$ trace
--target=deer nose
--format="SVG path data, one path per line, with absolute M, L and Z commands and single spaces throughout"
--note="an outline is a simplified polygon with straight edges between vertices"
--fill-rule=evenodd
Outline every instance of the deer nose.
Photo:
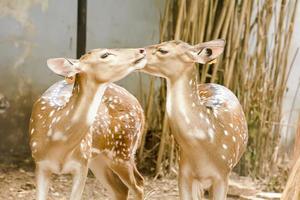
M 141 48 L 143 49 L 139 49 L 139 51 L 141 54 L 145 54 L 145 49 Z

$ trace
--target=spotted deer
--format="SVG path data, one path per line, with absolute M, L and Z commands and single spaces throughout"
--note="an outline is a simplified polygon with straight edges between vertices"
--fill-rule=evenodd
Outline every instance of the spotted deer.
M 233 167 L 237 164 L 245 150 L 248 138 L 247 123 L 241 106 L 238 100 L 230 90 L 218 84 L 198 84 L 195 63 L 200 63 L 204 64 L 213 61 L 223 52 L 225 40 L 214 40 L 205 43 L 201 43 L 194 46 L 188 44 L 181 41 L 171 41 L 147 47 L 147 65 L 141 71 L 157 76 L 165 78 L 167 82 L 167 93 L 166 110 L 171 130 L 180 147 L 179 174 L 179 190 L 181 199 L 188 200 L 201 198 L 204 189 L 210 189 L 210 198 L 216 200 L 222 200 L 226 199 L 228 183 L 228 177 Z
M 106 185 L 114 186 L 113 191 L 124 192 L 128 191 L 127 187 L 137 189 L 133 191 L 138 193 L 138 197 L 143 196 L 142 188 L 138 187 L 136 181 L 135 177 L 139 177 L 138 181 L 143 180 L 133 164 L 132 155 L 135 150 L 138 138 L 134 130 L 127 135 L 122 131 L 115 130 L 114 135 L 111 132 L 102 134 L 101 131 L 107 131 L 111 125 L 117 121 L 108 115 L 109 110 L 103 101 L 108 103 L 111 107 L 115 104 L 110 104 L 110 99 L 101 98 L 108 87 L 112 89 L 108 93 L 114 94 L 116 92 L 125 96 L 128 95 L 125 91 L 111 83 L 121 79 L 136 69 L 140 69 L 145 66 L 146 62 L 144 49 L 97 49 L 87 53 L 77 61 L 61 58 L 49 59 L 47 62 L 49 68 L 57 74 L 67 77 L 75 76 L 75 82 L 73 87 L 67 86 L 66 83 L 60 82 L 46 91 L 38 101 L 34 104 L 30 121 L 30 145 L 33 157 L 36 164 L 37 199 L 42 200 L 46 200 L 49 188 L 50 176 L 53 173 L 60 174 L 71 173 L 73 176 L 73 184 L 70 199 L 74 200 L 80 199 L 83 191 L 89 166 L 96 177 L 101 177 L 103 181 L 107 181 Z M 123 121 L 127 128 L 141 128 L 143 118 L 140 118 L 140 125 L 128 122 L 131 118 L 120 112 L 119 117 L 124 117 Z M 133 105 L 133 114 L 140 115 L 139 107 Z M 123 124 L 114 124 L 113 126 L 121 129 Z M 118 140 L 113 137 L 118 136 L 119 146 L 112 143 Z M 136 145 L 131 148 L 125 148 L 132 144 Z M 115 109 L 122 109 L 121 105 Z
M 142 108 L 137 99 L 125 89 L 112 83 L 109 83 L 105 91 L 100 105 L 101 109 L 98 109 L 97 115 L 91 129 L 93 135 L 92 146 L 92 158 L 90 161 L 89 167 L 97 178 L 108 191 L 113 199 L 126 200 L 128 196 L 128 190 L 131 189 L 140 200 L 143 196 L 143 190 L 144 180 L 138 171 L 134 162 L 136 150 L 140 141 L 144 126 L 144 113 Z M 60 81 L 51 86 L 43 95 L 44 100 L 54 102 L 60 105 L 64 105 L 69 99 L 72 94 L 72 90 L 74 86 L 74 77 L 67 77 L 66 80 Z M 78 60 L 72 59 L 72 63 L 78 63 Z M 118 165 L 118 163 L 122 163 L 122 165 Z M 130 179 L 127 177 L 134 177 Z

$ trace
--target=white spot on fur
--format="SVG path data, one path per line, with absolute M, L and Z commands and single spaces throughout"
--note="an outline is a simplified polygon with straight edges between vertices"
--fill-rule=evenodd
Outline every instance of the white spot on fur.
M 209 118 L 206 118 L 207 125 L 208 124 L 210 124 Z
M 56 110 L 52 110 L 49 115 L 49 117 L 52 117 L 55 111 Z
M 65 141 L 67 139 L 65 135 L 63 135 L 65 134 L 59 131 L 55 132 L 52 136 L 52 140 L 55 141 L 60 141 L 58 140 Z
M 187 124 L 190 124 L 190 120 L 189 117 L 185 116 L 185 120 Z
M 69 125 L 66 127 L 66 131 L 68 131 L 71 127 L 71 125 Z
M 218 111 L 214 110 L 213 114 L 215 118 L 219 117 L 217 116 L 217 112 Z
M 56 121 L 56 117 L 55 116 L 52 120 L 51 124 L 52 124 Z
M 202 112 L 199 113 L 200 118 L 204 118 L 204 116 Z
M 224 135 L 228 136 L 229 134 L 227 130 L 224 130 Z
M 212 128 L 215 129 L 215 125 L 213 124 L 212 123 Z
M 50 137 L 52 136 L 52 129 L 49 129 L 47 133 L 47 136 Z
M 206 135 L 204 131 L 200 130 L 196 131 L 196 136 L 195 134 L 196 138 L 200 139 L 204 140 L 202 139 L 206 139 Z
M 37 142 L 32 142 L 32 146 L 31 144 L 32 148 L 33 148 L 37 146 Z
M 222 144 L 223 149 L 227 150 L 228 148 L 229 147 L 225 144 Z
M 128 113 L 133 117 L 135 116 L 135 113 L 133 112 Z
M 59 116 L 58 118 L 57 116 L 56 122 L 59 122 L 61 118 L 61 116 Z
M 233 136 L 232 137 L 233 142 L 236 142 L 236 138 L 237 137 Z
M 215 133 L 214 133 L 213 129 L 209 128 L 208 131 L 208 135 L 210 139 L 210 141 L 213 141 Z

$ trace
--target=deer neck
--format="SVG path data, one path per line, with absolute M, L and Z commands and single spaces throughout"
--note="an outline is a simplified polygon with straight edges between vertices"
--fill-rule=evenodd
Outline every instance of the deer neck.
M 76 124 L 83 124 L 87 126 L 88 128 L 93 122 L 95 117 L 103 95 L 107 87 L 106 83 L 99 84 L 92 81 L 89 81 L 86 76 L 80 75 L 82 76 L 78 76 L 73 92 L 73 96 L 77 97 L 76 98 L 74 102 L 74 112 L 70 115 L 71 123 L 71 124 L 75 125 Z
M 64 116 L 66 118 L 60 120 L 60 123 L 57 123 L 54 131 L 58 132 L 62 132 L 66 138 L 64 142 L 66 151 L 73 150 L 81 141 L 87 134 L 95 118 L 102 99 L 103 94 L 106 89 L 107 85 L 106 83 L 100 84 L 90 81 L 86 76 L 81 74 L 76 77 L 76 81 L 73 90 L 71 99 L 63 109 L 64 113 L 70 113 Z
M 166 109 L 172 132 L 177 140 L 178 144 L 191 146 L 195 141 L 195 136 L 197 137 L 196 131 L 199 131 L 199 120 L 199 112 L 204 111 L 205 106 L 199 104 L 199 98 L 197 90 L 198 81 L 197 76 L 197 71 L 194 66 L 186 66 L 184 73 L 175 77 L 167 79 L 167 98 Z

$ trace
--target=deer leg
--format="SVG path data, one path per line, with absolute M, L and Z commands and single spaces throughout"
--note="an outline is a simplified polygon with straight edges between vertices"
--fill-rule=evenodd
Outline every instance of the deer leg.
M 113 198 L 113 200 L 127 200 L 128 196 L 128 192 L 129 190 L 128 188 L 115 173 L 111 170 L 107 164 L 101 156 L 97 156 L 97 157 L 93 159 L 90 163 L 90 168 L 93 173 L 98 180 L 106 188 Z
M 181 153 L 180 157 L 179 166 L 179 186 L 179 191 L 180 199 L 183 200 L 192 200 L 193 198 L 193 175 L 192 175 L 190 167 L 187 161 L 182 153 Z
M 132 163 L 134 164 L 132 164 L 134 168 L 134 173 L 138 186 L 143 188 L 144 186 L 144 178 L 137 169 L 137 168 L 134 162 Z
M 116 173 L 127 187 L 131 189 L 136 196 L 136 199 L 141 200 L 145 197 L 144 196 L 143 186 L 139 186 L 138 182 L 136 179 L 135 173 L 135 169 L 131 161 L 126 161 L 123 163 L 116 163 L 114 162 L 110 164 L 110 168 Z
M 215 200 L 226 200 L 227 195 L 228 183 L 228 177 L 224 178 L 219 178 L 214 180 L 213 183 L 212 187 L 210 191 L 210 199 Z
M 70 200 L 80 200 L 82 196 L 82 192 L 83 193 L 86 180 L 88 171 L 88 167 L 87 164 L 84 164 L 82 163 L 79 168 L 74 171 L 73 176 L 73 183 L 72 190 L 70 198 Z
M 192 188 L 193 188 L 193 184 L 192 175 L 187 175 L 187 173 L 183 173 L 181 168 L 179 174 L 179 189 L 180 199 L 185 200 L 192 200 L 193 193 Z
M 38 164 L 36 166 L 36 189 L 37 187 L 36 196 L 37 200 L 46 200 L 48 195 L 49 185 L 51 173 L 46 169 Z

